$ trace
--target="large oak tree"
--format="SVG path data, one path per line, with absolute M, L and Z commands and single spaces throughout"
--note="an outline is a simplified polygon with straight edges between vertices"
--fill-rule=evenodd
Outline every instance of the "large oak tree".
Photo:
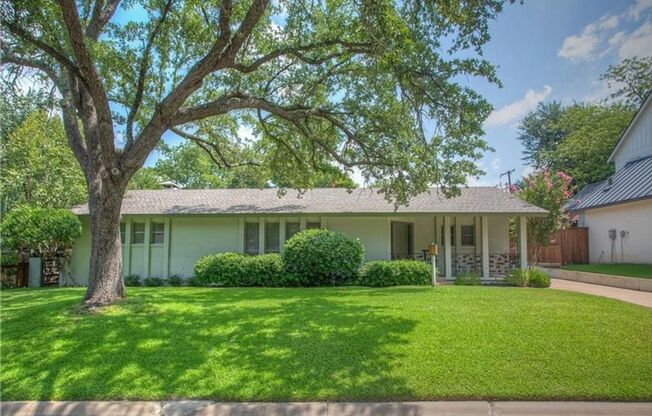
M 497 83 L 492 65 L 480 57 L 481 47 L 488 39 L 487 23 L 501 11 L 503 0 L 323 0 L 124 0 L 71 0 L 47 1 L 22 0 L 1 3 L 3 75 L 31 71 L 43 74 L 55 85 L 61 98 L 60 108 L 69 144 L 84 172 L 88 187 L 92 245 L 86 305 L 105 305 L 125 295 L 121 274 L 119 221 L 122 198 L 130 179 L 169 130 L 200 145 L 223 167 L 250 165 L 274 169 L 280 180 L 299 188 L 309 187 L 311 175 L 329 163 L 348 170 L 356 168 L 396 203 L 406 203 L 409 197 L 435 184 L 452 193 L 471 175 L 480 174 L 474 162 L 488 145 L 482 140 L 482 124 L 492 107 L 478 94 L 464 85 L 469 77 L 481 77 Z M 252 130 L 255 140 L 238 133 L 243 125 Z M 253 155 L 251 159 L 238 159 L 241 154 Z

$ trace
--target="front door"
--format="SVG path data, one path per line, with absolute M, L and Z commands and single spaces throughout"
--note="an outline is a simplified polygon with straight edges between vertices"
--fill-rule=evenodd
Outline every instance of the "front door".
M 391 222 L 391 245 L 392 259 L 402 259 L 413 258 L 413 250 L 412 239 L 413 233 L 413 224 L 404 222 Z

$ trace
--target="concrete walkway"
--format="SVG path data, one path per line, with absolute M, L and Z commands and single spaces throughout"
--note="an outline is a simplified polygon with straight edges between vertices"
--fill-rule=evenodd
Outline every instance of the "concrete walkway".
M 551 288 L 553 289 L 570 291 L 606 297 L 640 305 L 652 308 L 652 293 L 635 290 L 625 289 L 608 286 L 578 282 L 574 281 L 553 278 L 551 281 Z
M 97 415 L 120 416 L 277 416 L 387 416 L 391 415 L 408 416 L 451 416 L 455 415 L 484 416 L 563 416 L 567 415 L 582 416 L 652 416 L 652 402 L 642 403 L 596 402 L 517 402 L 457 401 L 423 402 L 382 402 L 378 403 L 342 402 L 257 403 L 231 403 L 204 401 L 134 402 L 122 401 L 98 402 L 0 402 L 0 416 L 93 416 Z

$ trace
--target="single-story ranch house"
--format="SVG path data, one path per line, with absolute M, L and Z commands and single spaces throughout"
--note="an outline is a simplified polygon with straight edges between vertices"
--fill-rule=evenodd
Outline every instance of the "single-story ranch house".
M 128 191 L 122 205 L 123 274 L 144 277 L 192 276 L 196 261 L 204 255 L 222 252 L 239 252 L 253 255 L 282 252 L 284 241 L 303 229 L 322 228 L 346 233 L 361 240 L 366 250 L 366 259 L 427 258 L 427 249 L 430 243 L 439 244 L 438 269 L 447 278 L 453 278 L 457 273 L 473 271 L 485 278 L 504 276 L 511 267 L 526 266 L 526 217 L 546 215 L 545 210 L 522 201 L 515 196 L 492 187 L 462 188 L 460 196 L 447 199 L 435 188 L 411 199 L 409 206 L 396 208 L 373 189 L 348 190 L 333 188 L 314 189 L 299 197 L 292 190 L 280 198 L 277 189 L 150 190 Z M 88 206 L 74 207 L 83 224 L 83 233 L 72 249 L 71 274 L 77 284 L 87 283 L 91 241 L 89 229 Z M 518 217 L 520 241 L 517 253 L 510 253 L 509 236 L 509 217 Z

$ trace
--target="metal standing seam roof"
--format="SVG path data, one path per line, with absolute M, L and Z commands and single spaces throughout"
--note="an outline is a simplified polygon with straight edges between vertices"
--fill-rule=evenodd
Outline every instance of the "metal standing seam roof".
M 397 210 L 375 189 L 361 188 L 350 191 L 340 188 L 319 188 L 308 191 L 299 197 L 293 189 L 280 198 L 277 189 L 217 189 L 187 190 L 179 189 L 127 191 L 122 204 L 122 214 L 138 214 L 161 215 L 190 214 L 382 214 L 405 213 L 409 214 L 424 213 L 479 214 L 545 215 L 548 211 L 518 199 L 515 195 L 504 192 L 494 187 L 470 187 L 461 189 L 461 196 L 446 199 L 435 187 L 412 198 L 407 206 L 400 206 Z M 89 214 L 88 205 L 73 207 L 73 212 L 79 215 Z
M 630 162 L 623 167 L 611 177 L 611 184 L 609 179 L 588 185 L 568 202 L 565 207 L 568 211 L 577 211 L 622 203 L 648 198 L 652 198 L 652 156 Z

